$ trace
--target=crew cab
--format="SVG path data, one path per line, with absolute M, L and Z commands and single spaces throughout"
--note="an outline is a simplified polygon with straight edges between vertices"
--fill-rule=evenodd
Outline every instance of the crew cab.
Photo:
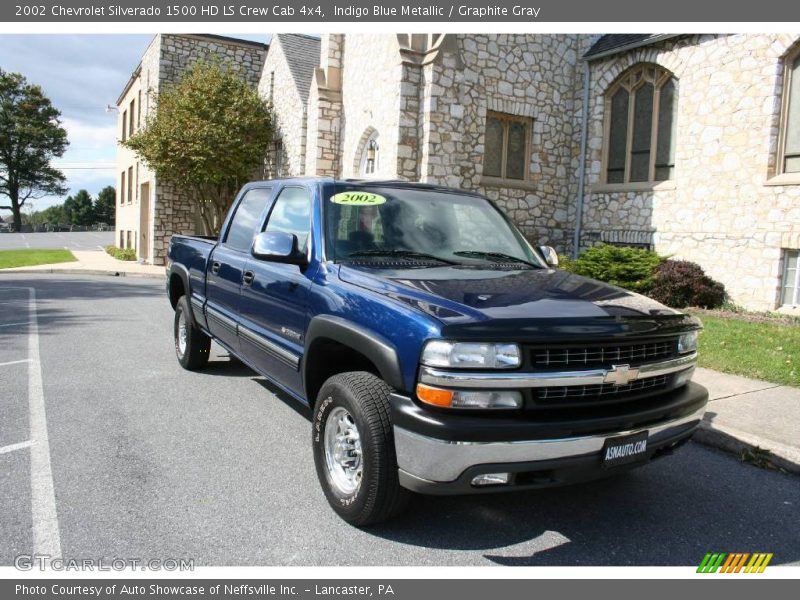
M 410 491 L 431 494 L 483 493 L 562 485 L 616 474 L 668 454 L 688 440 L 701 421 L 709 395 L 691 380 L 696 361 L 698 320 L 635 293 L 559 269 L 553 248 L 533 246 L 493 203 L 480 195 L 442 187 L 402 182 L 299 178 L 248 183 L 237 195 L 217 239 L 175 234 L 170 243 L 167 265 L 167 291 L 174 310 L 175 351 L 182 367 L 200 370 L 208 360 L 212 340 L 280 388 L 288 398 L 310 408 L 312 445 L 318 479 L 332 508 L 348 522 L 361 527 L 387 519 L 402 509 Z

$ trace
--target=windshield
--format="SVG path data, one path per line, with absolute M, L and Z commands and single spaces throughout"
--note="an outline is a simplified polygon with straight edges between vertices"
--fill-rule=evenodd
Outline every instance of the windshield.
M 326 248 L 328 257 L 336 262 L 359 261 L 373 261 L 377 265 L 388 258 L 435 264 L 493 265 L 513 263 L 521 268 L 544 267 L 542 261 L 524 238 L 488 200 L 477 196 L 423 189 L 370 186 L 338 186 L 325 198 Z

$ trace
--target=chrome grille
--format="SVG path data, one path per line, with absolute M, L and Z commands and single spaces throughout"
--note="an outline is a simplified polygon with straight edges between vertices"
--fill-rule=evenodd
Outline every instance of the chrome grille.
M 628 344 L 592 346 L 573 346 L 532 348 L 531 357 L 534 366 L 554 368 L 558 367 L 599 366 L 617 364 L 637 364 L 668 359 L 674 356 L 676 340 L 660 340 L 656 341 Z
M 544 387 L 537 390 L 537 400 L 550 404 L 558 404 L 564 401 L 590 401 L 594 399 L 607 400 L 617 398 L 622 398 L 665 387 L 668 380 L 668 374 L 636 380 L 624 385 L 605 384 L 570 386 Z

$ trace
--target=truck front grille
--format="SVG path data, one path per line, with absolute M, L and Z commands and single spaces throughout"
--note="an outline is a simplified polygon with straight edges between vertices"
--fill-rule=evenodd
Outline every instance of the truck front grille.
M 588 367 L 606 367 L 616 364 L 625 364 L 636 365 L 644 363 L 670 359 L 676 355 L 677 339 L 658 340 L 629 343 L 594 345 L 589 346 L 578 344 L 574 345 L 533 347 L 529 348 L 531 365 L 535 368 L 544 369 L 562 369 L 566 367 L 577 369 Z
M 624 400 L 632 399 L 667 387 L 670 375 L 662 375 L 634 381 L 624 385 L 606 384 L 570 386 L 546 387 L 535 390 L 535 407 L 546 407 L 551 408 L 582 405 L 590 405 L 598 402 Z

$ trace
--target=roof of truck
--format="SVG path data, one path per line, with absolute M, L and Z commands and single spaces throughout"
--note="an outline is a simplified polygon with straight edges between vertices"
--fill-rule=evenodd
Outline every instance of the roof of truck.
M 278 178 L 251 182 L 249 185 L 268 183 L 284 183 L 288 182 L 311 183 L 318 183 L 336 186 L 334 185 L 381 187 L 392 187 L 400 189 L 422 189 L 441 192 L 465 194 L 469 195 L 480 196 L 477 192 L 427 183 L 390 179 L 340 178 L 336 178 L 325 176 L 306 176 L 304 177 Z

